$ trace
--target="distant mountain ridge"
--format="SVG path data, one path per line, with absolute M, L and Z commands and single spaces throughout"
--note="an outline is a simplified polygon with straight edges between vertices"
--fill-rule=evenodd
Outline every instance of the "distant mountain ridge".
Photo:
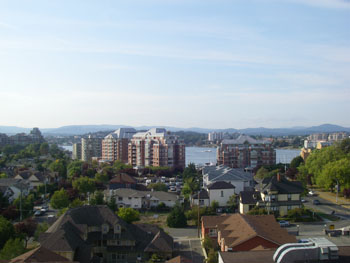
M 190 128 L 182 128 L 167 126 L 142 126 L 136 127 L 124 125 L 111 125 L 104 124 L 100 125 L 70 125 L 57 128 L 46 128 L 40 129 L 44 135 L 60 135 L 64 136 L 73 135 L 79 135 L 103 131 L 111 131 L 126 127 L 132 127 L 138 130 L 145 130 L 156 127 L 163 127 L 170 131 L 182 131 L 202 133 L 217 132 L 240 133 L 250 135 L 275 136 L 298 135 L 308 135 L 314 133 L 348 132 L 350 132 L 350 128 L 340 126 L 331 124 L 323 124 L 318 126 L 306 127 L 278 128 L 266 128 L 262 127 L 254 128 L 236 129 L 232 128 L 224 129 L 210 129 L 194 127 Z M 33 128 L 25 128 L 14 126 L 0 126 L 0 133 L 12 134 L 21 133 L 28 133 Z

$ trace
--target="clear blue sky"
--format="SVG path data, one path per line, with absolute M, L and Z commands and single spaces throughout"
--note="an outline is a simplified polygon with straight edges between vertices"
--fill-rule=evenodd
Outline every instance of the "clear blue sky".
M 12 125 L 26 127 L 38 126 L 44 128 L 75 124 L 164 125 L 182 127 L 227 128 L 308 126 L 329 123 L 350 126 L 350 1 L 340 0 L 151 0 L 100 1 L 82 0 L 0 1 L 0 125 Z

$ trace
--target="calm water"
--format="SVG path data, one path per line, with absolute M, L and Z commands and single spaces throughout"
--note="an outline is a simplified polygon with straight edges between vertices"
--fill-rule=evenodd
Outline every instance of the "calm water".
M 200 147 L 186 147 L 186 167 L 189 163 L 200 164 L 211 163 L 215 164 L 216 162 L 216 148 Z M 292 159 L 300 154 L 300 150 L 290 149 L 276 149 L 276 163 L 290 163 Z M 67 150 L 72 151 L 73 147 L 71 146 L 60 146 L 63 148 Z

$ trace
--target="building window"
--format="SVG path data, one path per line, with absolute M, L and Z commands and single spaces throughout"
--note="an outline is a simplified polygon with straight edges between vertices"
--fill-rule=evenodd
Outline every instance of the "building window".
M 224 191 L 221 191 L 221 197 L 225 196 L 224 195 Z
M 122 201 L 124 199 L 122 197 L 118 197 L 118 201 Z
M 288 201 L 291 201 L 292 199 L 292 195 L 290 194 L 288 194 Z
M 292 208 L 292 206 L 288 205 L 287 208 L 287 210 L 291 210 Z
M 209 236 L 212 237 L 216 237 L 217 236 L 217 232 L 216 229 L 209 229 Z

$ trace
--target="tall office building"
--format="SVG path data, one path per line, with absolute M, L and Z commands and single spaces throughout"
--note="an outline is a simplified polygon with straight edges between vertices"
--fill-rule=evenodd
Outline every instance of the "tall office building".
M 253 168 L 264 165 L 274 165 L 276 162 L 276 156 L 275 149 L 271 145 L 271 141 L 256 140 L 249 136 L 244 135 L 240 135 L 237 139 L 229 140 L 223 140 L 217 148 L 217 165 L 224 165 L 228 166 L 232 168 Z
M 79 143 L 77 143 L 73 144 L 73 146 L 72 159 L 77 160 L 81 160 L 82 158 L 82 145 L 80 141 Z
M 130 141 L 134 134 L 136 134 L 136 130 L 133 128 L 121 128 L 106 136 L 102 141 L 102 158 L 103 160 L 112 161 L 119 160 L 125 163 L 128 163 L 128 145 Z
M 139 132 L 134 135 L 129 144 L 128 155 L 129 163 L 135 167 L 158 166 L 178 167 L 185 168 L 185 145 L 183 141 L 179 140 L 178 136 L 173 135 L 169 132 L 162 128 L 154 128 L 144 132 Z
M 81 159 L 84 161 L 92 161 L 90 160 L 94 157 L 101 158 L 102 156 L 102 138 L 95 137 L 91 135 L 90 135 L 86 138 L 82 138 L 81 141 Z

